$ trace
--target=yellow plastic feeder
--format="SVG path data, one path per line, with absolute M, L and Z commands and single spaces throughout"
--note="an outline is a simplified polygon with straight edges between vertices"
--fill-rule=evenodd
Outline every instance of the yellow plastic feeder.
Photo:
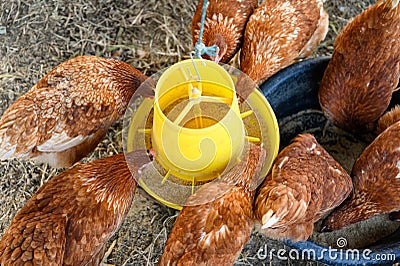
M 233 82 L 229 74 L 219 65 L 211 61 L 197 59 L 179 62 L 166 70 L 157 83 L 155 94 L 153 127 L 152 132 L 152 138 L 157 160 L 170 174 L 187 181 L 205 182 L 213 179 L 223 172 L 231 159 L 239 158 L 243 150 L 245 131 L 243 123 L 240 117 L 240 112 Z
M 238 104 L 235 87 L 239 76 L 243 77 L 243 73 L 229 66 L 221 66 L 211 61 L 199 59 L 193 59 L 180 62 L 167 69 L 161 76 L 153 75 L 145 86 L 152 86 L 155 91 L 155 98 L 133 97 L 131 106 L 134 110 L 125 116 L 125 122 L 126 133 L 124 145 L 125 153 L 138 149 L 154 149 L 157 163 L 137 180 L 145 191 L 163 204 L 176 209 L 181 209 L 190 195 L 202 185 L 215 179 L 226 171 L 235 166 L 242 156 L 247 141 L 263 144 L 268 153 L 262 169 L 260 177 L 253 180 L 254 190 L 268 172 L 279 149 L 279 131 L 277 121 L 271 108 L 265 98 L 257 89 L 256 83 L 251 85 L 254 89 L 245 102 Z M 221 190 L 220 194 L 210 195 L 209 200 L 220 196 L 225 192 Z M 137 93 L 140 94 L 140 87 Z

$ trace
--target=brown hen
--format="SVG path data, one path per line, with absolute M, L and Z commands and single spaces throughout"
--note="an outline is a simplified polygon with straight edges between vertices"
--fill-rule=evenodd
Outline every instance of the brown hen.
M 382 133 L 382 132 L 390 126 L 399 121 L 400 121 L 400 105 L 395 105 L 391 110 L 386 113 L 378 120 L 378 124 L 377 129 L 378 134 Z M 400 222 L 400 211 L 390 213 L 389 217 L 391 220 Z
M 398 4 L 399 0 L 379 0 L 376 4 L 368 8 L 348 24 L 338 36 L 335 42 L 333 55 L 328 65 L 322 80 L 319 92 L 319 100 L 326 117 L 336 125 L 348 131 L 361 132 L 373 130 L 375 121 L 379 118 L 388 107 L 392 94 L 398 83 L 400 75 L 400 8 Z
M 352 172 L 353 182 L 354 188 L 351 197 L 341 206 L 329 215 L 324 221 L 322 231 L 330 231 L 339 229 L 379 214 L 394 212 L 400 210 L 400 121 L 390 126 L 379 135 L 363 152 L 357 160 L 353 167 Z M 392 220 L 400 219 L 399 213 L 392 213 Z M 400 111 L 397 108 L 395 112 Z
M 0 241 L 0 265 L 98 265 L 103 255 L 105 244 L 118 229 L 129 210 L 133 199 L 136 187 L 136 182 L 127 165 L 127 160 L 132 166 L 132 172 L 146 166 L 151 161 L 144 151 L 137 151 L 127 154 L 126 161 L 124 154 L 117 155 L 85 164 L 77 164 L 72 168 L 54 177 L 40 188 L 16 215 Z
M 259 84 L 281 69 L 293 63 L 302 58 L 308 57 L 316 47 L 320 41 L 324 39 L 328 30 L 329 19 L 327 14 L 323 9 L 323 2 L 319 0 L 265 0 L 254 12 L 251 16 L 246 27 L 240 61 L 240 66 L 242 71 Z
M 326 213 L 340 204 L 349 194 L 352 188 L 350 176 L 345 171 L 316 140 L 311 134 L 301 134 L 295 138 L 291 144 L 282 150 L 276 159 L 271 172 L 264 181 L 260 188 L 255 201 L 255 216 L 262 223 L 261 231 L 267 236 L 274 239 L 290 239 L 296 241 L 306 240 L 313 232 L 314 223 L 318 220 Z
M 174 226 L 165 245 L 164 252 L 159 262 L 159 265 L 232 265 L 242 249 L 250 237 L 253 225 L 253 212 L 254 190 L 251 184 L 253 178 L 257 177 L 260 171 L 266 155 L 265 150 L 260 146 L 252 145 L 247 158 L 241 162 L 238 166 L 229 172 L 218 182 L 212 182 L 202 186 L 199 190 L 188 199 L 188 204 L 192 205 L 198 201 L 203 201 L 222 191 L 227 191 L 223 196 L 200 205 L 194 206 L 184 206 L 175 222 Z M 236 184 L 232 186 L 232 180 L 239 180 Z
M 258 0 L 226 0 L 222 1 L 218 0 L 209 0 L 207 9 L 202 42 L 207 46 L 217 45 L 219 49 L 218 54 L 214 59 L 217 62 L 228 63 L 237 52 L 240 49 L 243 37 L 243 33 L 248 19 L 258 4 Z M 199 34 L 203 3 L 203 0 L 199 0 L 192 22 L 192 38 L 194 46 L 198 42 Z M 209 58 L 206 54 L 204 58 Z
M 123 115 L 134 92 L 147 77 L 138 70 L 127 64 L 116 60 L 90 56 L 81 56 L 69 60 L 61 64 L 52 70 L 32 87 L 29 91 L 14 102 L 5 112 L 0 120 L 0 159 L 19 158 L 25 159 L 33 158 L 41 162 L 46 162 L 55 167 L 64 167 L 69 166 L 78 161 L 95 148 L 105 135 L 108 129 L 117 119 Z

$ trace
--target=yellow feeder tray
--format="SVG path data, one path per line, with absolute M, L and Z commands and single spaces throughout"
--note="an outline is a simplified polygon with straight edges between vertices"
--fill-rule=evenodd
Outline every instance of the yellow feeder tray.
M 181 61 L 167 69 L 159 78 L 151 77 L 157 81 L 154 99 L 145 98 L 139 105 L 132 117 L 126 117 L 127 133 L 124 144 L 125 152 L 146 148 L 154 148 L 158 164 L 139 178 L 139 184 L 152 196 L 163 204 L 176 209 L 180 209 L 190 195 L 203 184 L 211 181 L 230 169 L 242 155 L 246 141 L 257 142 L 262 142 L 267 150 L 267 158 L 264 164 L 261 177 L 255 181 L 255 187 L 259 184 L 263 177 L 267 174 L 278 151 L 279 145 L 279 129 L 274 113 L 263 95 L 256 89 L 251 93 L 245 103 L 239 105 L 235 89 L 235 81 L 234 71 L 227 72 L 223 67 L 211 61 L 199 59 Z M 137 104 L 137 97 L 133 96 L 134 100 Z M 149 119 L 151 123 L 149 128 Z

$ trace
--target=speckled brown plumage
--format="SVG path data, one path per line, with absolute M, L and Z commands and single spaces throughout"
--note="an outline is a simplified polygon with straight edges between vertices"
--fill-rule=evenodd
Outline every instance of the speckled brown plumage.
M 86 164 L 77 164 L 70 169 L 54 177 L 40 188 L 16 215 L 0 241 L 0 265 L 85 265 L 89 262 L 101 261 L 103 248 L 107 241 L 118 229 L 130 208 L 135 192 L 136 182 L 127 166 L 124 154 L 113 156 Z M 127 159 L 135 170 L 144 165 L 150 161 L 148 157 L 144 151 L 137 151 L 127 155 Z
M 207 9 L 202 42 L 207 46 L 211 46 L 215 44 L 219 47 L 219 54 L 216 59 L 216 61 L 220 61 L 224 63 L 228 63 L 240 48 L 241 46 L 245 26 L 249 17 L 252 13 L 254 9 L 258 4 L 258 0 L 209 0 Z M 192 36 L 193 44 L 196 44 L 198 40 L 201 17 L 202 12 L 203 0 L 199 0 L 192 22 Z
M 320 41 L 324 39 L 328 29 L 328 15 L 323 9 L 322 0 L 266 0 L 254 11 L 249 20 L 246 27 L 241 55 L 240 66 L 242 71 L 259 84 L 281 69 L 293 63 L 302 58 L 308 57 L 316 47 Z
M 346 226 L 369 218 L 376 215 L 400 210 L 400 122 L 396 122 L 378 136 L 363 152 L 357 160 L 353 167 L 352 173 L 354 189 L 351 197 L 325 219 L 323 226 L 323 231 L 327 231 L 336 230 Z
M 219 193 L 229 188 L 227 192 L 222 196 L 207 203 L 195 206 L 184 206 L 177 219 L 165 245 L 164 252 L 158 264 L 161 265 L 232 265 L 243 247 L 249 239 L 253 225 L 253 210 L 254 190 L 250 190 L 251 184 L 251 180 L 259 174 L 262 165 L 265 159 L 265 151 L 261 146 L 252 145 L 247 160 L 243 160 L 236 169 L 229 172 L 221 181 L 209 183 L 203 186 L 194 194 L 188 199 L 188 202 L 195 202 L 207 198 L 214 193 Z M 232 179 L 239 179 L 236 185 L 231 184 Z
M 281 151 L 277 157 L 271 172 L 264 181 L 260 188 L 256 197 L 254 210 L 256 218 L 262 223 L 262 227 L 261 231 L 270 238 L 279 239 L 291 239 L 295 241 L 306 240 L 313 232 L 314 222 L 320 219 L 323 215 L 337 206 L 349 195 L 352 187 L 350 176 L 344 170 L 315 139 L 311 134 L 301 134 L 295 138 L 293 142 Z
M 336 125 L 348 131 L 360 132 L 373 130 L 375 121 L 379 118 L 388 107 L 392 93 L 398 83 L 400 75 L 400 8 L 397 0 L 389 0 L 385 1 L 379 0 L 376 4 L 368 8 L 348 24 L 337 37 L 334 47 L 334 52 L 323 77 L 319 92 L 319 100 L 326 117 Z
M 116 60 L 90 56 L 81 56 L 69 60 L 61 64 L 52 70 L 32 87 L 29 91 L 14 102 L 5 112 L 0 120 L 0 159 L 15 158 L 35 158 L 39 161 L 47 162 L 56 167 L 62 167 L 69 166 L 82 158 L 95 147 L 104 136 L 108 128 L 120 117 L 124 114 L 131 97 L 136 90 L 146 78 L 140 71 L 125 63 Z

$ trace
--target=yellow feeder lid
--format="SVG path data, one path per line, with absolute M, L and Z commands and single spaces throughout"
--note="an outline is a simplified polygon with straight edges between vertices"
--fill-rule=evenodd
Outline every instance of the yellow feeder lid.
M 239 158 L 243 150 L 245 131 L 243 123 L 240 117 L 240 113 L 233 82 L 229 74 L 220 66 L 214 62 L 195 59 L 180 62 L 167 69 L 158 81 L 155 92 L 154 113 L 152 133 L 152 138 L 157 160 L 171 174 L 179 178 L 190 181 L 194 178 L 198 182 L 208 181 L 216 178 L 218 174 L 222 173 L 232 158 Z M 192 72 L 199 76 L 192 77 Z

